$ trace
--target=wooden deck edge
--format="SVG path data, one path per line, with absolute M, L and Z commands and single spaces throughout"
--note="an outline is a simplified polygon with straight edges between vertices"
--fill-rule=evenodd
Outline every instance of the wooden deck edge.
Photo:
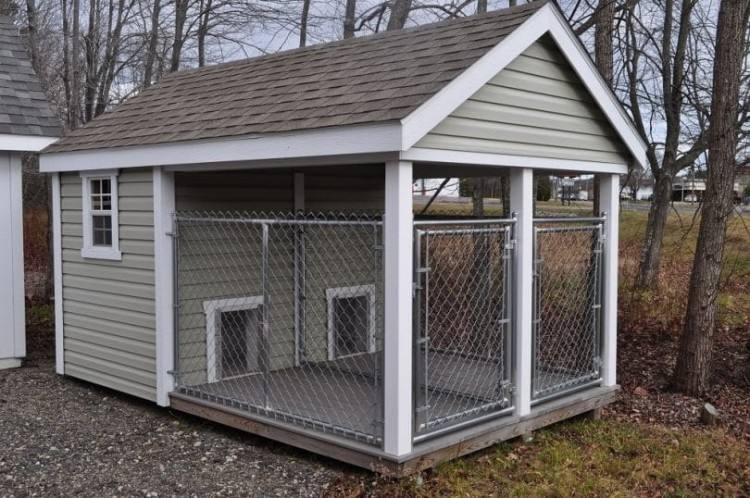
M 252 418 L 240 411 L 216 405 L 175 393 L 170 394 L 171 408 L 208 420 L 363 468 L 391 477 L 404 477 L 435 466 L 443 462 L 469 454 L 503 441 L 515 438 L 553 424 L 600 408 L 614 401 L 619 387 L 595 388 L 536 407 L 531 414 L 520 419 L 512 416 L 503 417 L 417 444 L 412 453 L 398 460 L 376 448 L 330 436 L 314 433 L 286 424 Z

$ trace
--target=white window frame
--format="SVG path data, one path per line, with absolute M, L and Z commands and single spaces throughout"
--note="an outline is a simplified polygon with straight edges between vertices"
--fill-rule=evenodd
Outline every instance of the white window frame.
M 376 352 L 376 344 L 375 333 L 376 329 L 375 288 L 373 284 L 356 286 L 331 288 L 326 289 L 327 312 L 328 322 L 327 326 L 328 332 L 328 360 L 332 360 L 360 355 L 365 353 L 354 353 L 337 357 L 335 353 L 334 308 L 333 303 L 334 299 L 339 298 L 369 297 L 368 347 L 367 354 Z
M 207 374 L 207 382 L 211 383 L 219 381 L 224 378 L 219 372 L 219 364 L 217 360 L 220 356 L 222 352 L 217 349 L 217 338 L 221 333 L 220 317 L 222 312 L 253 310 L 258 308 L 264 304 L 263 295 L 259 296 L 252 296 L 204 301 L 203 306 L 206 319 L 206 342 Z
M 118 261 L 122 261 L 122 254 L 119 248 L 119 207 L 118 170 L 98 170 L 100 171 L 81 172 L 82 188 L 82 208 L 83 218 L 82 222 L 83 234 L 83 245 L 81 251 L 81 257 L 91 259 L 98 259 Z M 91 192 L 91 180 L 109 180 L 111 188 L 111 205 L 110 214 L 112 218 L 112 246 L 97 246 L 93 244 Z

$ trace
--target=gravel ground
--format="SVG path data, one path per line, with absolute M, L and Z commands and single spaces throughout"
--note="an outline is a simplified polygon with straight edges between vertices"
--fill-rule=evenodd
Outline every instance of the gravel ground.
M 189 416 L 155 406 L 132 397 L 55 374 L 49 340 L 29 342 L 34 349 L 21 369 L 0 371 L 0 496 L 320 496 L 336 478 L 359 472 L 354 468 Z

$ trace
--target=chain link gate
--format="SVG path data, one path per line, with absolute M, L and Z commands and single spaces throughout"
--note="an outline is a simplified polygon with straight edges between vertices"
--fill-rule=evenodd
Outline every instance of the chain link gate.
M 177 392 L 272 419 L 376 445 L 383 443 L 383 289 L 382 222 L 378 217 L 334 215 L 271 215 L 251 213 L 178 212 L 175 217 L 175 380 Z
M 512 352 L 511 295 L 510 291 L 513 253 L 513 220 L 468 220 L 464 221 L 415 221 L 415 309 L 414 314 L 415 390 L 415 442 L 488 416 L 496 416 L 512 410 L 512 386 L 511 382 Z
M 603 218 L 575 218 L 567 219 L 550 218 L 535 220 L 534 235 L 534 301 L 532 387 L 532 405 L 600 382 L 601 374 L 601 307 L 602 285 Z

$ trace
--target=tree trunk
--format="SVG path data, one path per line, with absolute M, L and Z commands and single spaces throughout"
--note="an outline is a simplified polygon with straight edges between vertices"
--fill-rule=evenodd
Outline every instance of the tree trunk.
M 673 378 L 674 388 L 691 395 L 699 395 L 706 391 L 709 381 L 717 303 L 728 219 L 732 214 L 734 198 L 733 187 L 736 169 L 737 121 L 741 70 L 748 20 L 749 5 L 748 0 L 722 0 L 719 13 L 713 77 L 713 89 L 709 135 L 708 175 L 704 197 L 697 245 L 690 282 L 686 316 Z
M 73 0 L 72 7 L 72 34 L 70 64 L 71 69 L 70 84 L 70 91 L 71 97 L 69 111 L 69 125 L 71 129 L 77 128 L 80 115 L 80 101 L 81 97 L 80 92 L 80 16 L 80 0 Z
M 615 0 L 600 0 L 595 15 L 595 59 L 597 67 L 611 89 L 613 80 L 613 29 L 615 13 Z
M 201 2 L 201 6 L 198 31 L 197 35 L 198 47 L 198 67 L 204 67 L 206 63 L 206 56 L 205 52 L 206 40 L 209 30 L 209 23 L 211 18 L 212 4 L 212 0 L 206 0 Z
M 471 178 L 472 192 L 472 213 L 474 218 L 484 218 L 484 202 L 485 180 L 481 177 Z
M 659 271 L 662 244 L 672 192 L 672 176 L 662 172 L 655 180 L 653 198 L 649 212 L 644 243 L 641 258 L 639 275 L 636 283 L 639 288 L 649 288 L 653 286 Z
M 311 0 L 303 0 L 302 12 L 300 22 L 300 32 L 299 47 L 306 47 L 307 34 L 307 30 L 309 14 Z
M 182 49 L 184 42 L 184 28 L 187 16 L 188 0 L 175 0 L 175 27 L 171 61 L 170 72 L 178 71 L 180 66 Z
M 405 25 L 409 14 L 410 13 L 412 0 L 392 0 L 391 12 L 387 26 L 387 30 L 389 31 L 402 29 Z
M 149 42 L 146 57 L 144 72 L 143 87 L 148 88 L 152 83 L 154 66 L 159 39 L 159 23 L 161 8 L 161 0 L 153 0 L 153 9 L 151 15 L 151 25 L 149 37 Z
M 27 0 L 26 3 L 27 31 L 30 53 L 32 65 L 37 74 L 41 74 L 41 69 L 39 65 L 38 40 L 37 39 L 37 12 L 35 0 Z
M 88 31 L 84 37 L 85 49 L 86 73 L 84 95 L 84 122 L 90 121 L 93 117 L 95 103 L 96 93 L 100 75 L 98 58 L 100 46 L 100 26 L 99 11 L 100 9 L 99 0 L 91 0 L 89 7 Z M 111 19 L 112 13 L 110 8 L 109 17 L 109 29 L 111 29 Z
M 356 0 L 347 0 L 345 7 L 345 16 L 343 25 L 344 31 L 343 35 L 344 39 L 352 38 L 354 36 L 355 28 L 356 4 Z
M 477 0 L 477 6 L 476 10 L 477 14 L 482 14 L 487 12 L 487 0 Z

